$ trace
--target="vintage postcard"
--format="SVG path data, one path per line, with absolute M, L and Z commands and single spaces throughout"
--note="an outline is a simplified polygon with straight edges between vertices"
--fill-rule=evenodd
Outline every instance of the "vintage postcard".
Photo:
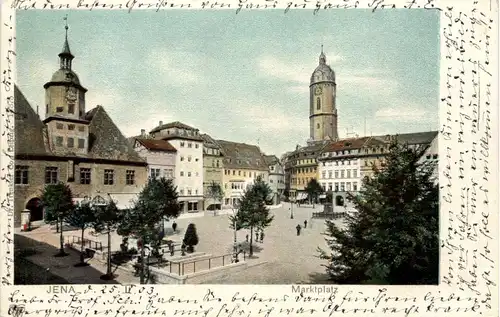
M 104 315 L 282 316 L 352 314 L 432 315 L 447 314 L 495 316 L 498 312 L 498 43 L 498 4 L 493 1 L 441 1 L 223 2 L 37 2 L 29 0 L 2 4 L 2 223 L 2 315 Z

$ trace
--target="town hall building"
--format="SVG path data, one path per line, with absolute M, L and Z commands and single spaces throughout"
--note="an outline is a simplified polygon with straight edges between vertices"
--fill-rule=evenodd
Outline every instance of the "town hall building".
M 130 207 L 132 200 L 140 191 L 147 180 L 147 163 L 134 151 L 108 114 L 102 105 L 87 111 L 85 97 L 86 91 L 72 67 L 74 56 L 71 52 L 68 41 L 68 26 L 66 26 L 66 35 L 62 51 L 59 55 L 60 64 L 50 80 L 43 86 L 45 90 L 45 119 L 41 119 L 38 113 L 34 110 L 18 87 L 15 87 L 15 131 L 16 135 L 15 152 L 15 224 L 19 226 L 22 211 L 29 211 L 31 221 L 43 220 L 43 209 L 41 197 L 45 185 L 61 182 L 68 184 L 72 190 L 75 202 L 85 199 L 114 200 L 120 209 Z

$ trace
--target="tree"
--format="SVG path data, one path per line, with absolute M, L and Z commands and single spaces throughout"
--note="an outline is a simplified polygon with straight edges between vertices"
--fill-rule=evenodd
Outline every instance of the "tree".
M 41 199 L 46 212 L 45 221 L 51 223 L 55 221 L 60 229 L 60 248 L 59 253 L 55 256 L 64 256 L 69 255 L 64 250 L 63 222 L 67 215 L 71 213 L 74 207 L 72 192 L 68 185 L 60 182 L 56 184 L 49 184 L 44 187 Z
M 270 215 L 270 211 L 265 204 L 268 202 L 270 190 L 269 186 L 263 182 L 261 178 L 257 178 L 253 185 L 246 190 L 240 200 L 239 209 L 237 213 L 230 217 L 230 226 L 233 230 L 236 224 L 236 230 L 245 229 L 250 229 L 250 235 L 249 256 L 253 256 L 253 235 L 255 229 L 259 229 L 262 230 L 270 225 L 270 224 L 275 217 Z
M 213 180 L 207 188 L 207 190 L 206 197 L 212 199 L 214 203 L 214 204 L 222 199 L 224 194 L 222 188 L 220 184 L 214 181 Z M 216 209 L 214 205 L 214 217 L 216 214 Z
M 107 234 L 108 241 L 107 264 L 107 270 L 106 274 L 102 275 L 101 279 L 105 280 L 109 280 L 114 278 L 111 269 L 111 233 L 118 228 L 119 224 L 123 222 L 124 215 L 123 212 L 119 211 L 114 201 L 110 200 L 107 204 L 103 205 L 93 205 L 95 212 L 95 216 L 93 225 L 95 232 L 99 233 L 103 233 Z
M 191 223 L 187 227 L 183 241 L 183 244 L 187 247 L 187 251 L 190 252 L 194 252 L 194 246 L 198 244 L 199 240 L 196 230 L 195 224 Z
M 308 194 L 310 202 L 311 203 L 317 203 L 317 200 L 319 196 L 323 191 L 323 189 L 316 179 L 315 180 L 314 178 L 310 180 L 305 188 L 305 190 Z
M 438 280 L 439 256 L 439 190 L 432 178 L 433 166 L 419 162 L 423 149 L 412 149 L 407 145 L 393 142 L 380 170 L 373 166 L 374 177 L 364 180 L 363 189 L 356 195 L 349 194 L 348 199 L 352 201 L 357 211 L 346 216 L 346 229 L 337 228 L 332 221 L 327 221 L 327 241 L 331 254 L 319 249 L 322 258 L 328 260 L 327 271 L 333 281 L 339 284 L 356 284 L 365 283 L 388 284 L 436 284 Z
M 95 223 L 95 210 L 91 207 L 90 203 L 81 203 L 80 205 L 76 206 L 68 216 L 67 215 L 66 221 L 71 225 L 77 227 L 81 230 L 81 242 L 80 263 L 75 264 L 75 266 L 85 266 L 89 265 L 84 261 L 84 235 L 85 229 L 91 226 Z
M 261 176 L 258 176 L 252 185 L 252 187 L 255 192 L 255 193 L 259 195 L 261 200 L 267 205 L 272 205 L 273 203 L 273 194 L 272 190 L 269 185 L 265 182 Z
M 134 203 L 134 207 L 125 212 L 123 220 L 118 229 L 121 235 L 134 235 L 142 241 L 140 249 L 141 256 L 140 269 L 140 274 L 141 284 L 145 283 L 145 278 L 144 274 L 145 264 L 144 260 L 145 256 L 145 248 L 148 243 L 156 248 L 160 247 L 162 238 L 158 231 L 158 225 L 166 218 L 176 218 L 180 213 L 180 207 L 178 201 L 177 189 L 174 185 L 172 179 L 160 178 L 150 178 Z

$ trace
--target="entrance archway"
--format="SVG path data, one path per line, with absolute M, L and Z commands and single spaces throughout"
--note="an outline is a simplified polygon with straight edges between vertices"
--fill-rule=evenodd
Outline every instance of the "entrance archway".
M 30 220 L 31 222 L 36 221 L 43 220 L 43 208 L 41 199 L 37 198 L 31 198 L 26 205 L 26 209 L 30 210 Z

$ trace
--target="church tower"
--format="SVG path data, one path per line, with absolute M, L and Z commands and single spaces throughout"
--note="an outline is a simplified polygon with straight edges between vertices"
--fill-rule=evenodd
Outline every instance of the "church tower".
M 49 138 L 49 143 L 52 150 L 56 152 L 70 152 L 83 154 L 87 152 L 88 144 L 88 127 L 89 123 L 85 118 L 85 94 L 88 90 L 81 85 L 78 76 L 72 69 L 72 62 L 74 58 L 70 50 L 68 40 L 68 31 L 67 18 L 66 16 L 65 37 L 62 52 L 58 54 L 59 58 L 59 68 L 52 76 L 51 80 L 44 85 L 45 93 L 46 115 L 45 122 Z
M 319 64 L 312 74 L 310 82 L 310 141 L 334 140 L 338 139 L 337 117 L 336 98 L 336 92 L 335 73 L 326 63 L 326 57 L 322 50 L 319 59 Z

